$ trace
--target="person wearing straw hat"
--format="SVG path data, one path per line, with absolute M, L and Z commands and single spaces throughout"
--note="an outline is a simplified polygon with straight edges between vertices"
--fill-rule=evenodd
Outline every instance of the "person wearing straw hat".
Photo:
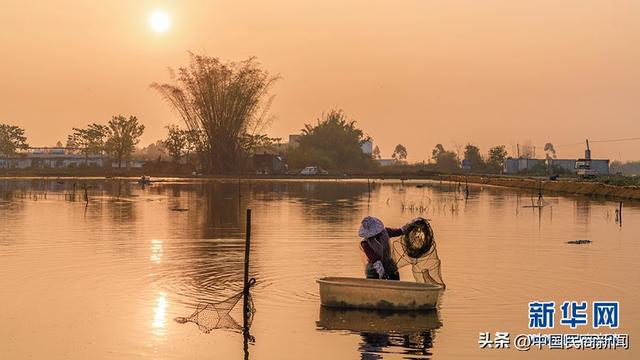
M 404 235 L 404 228 L 387 228 L 380 219 L 370 216 L 366 216 L 361 222 L 358 234 L 362 239 L 360 243 L 360 248 L 366 257 L 367 261 L 365 269 L 365 274 L 367 278 L 378 279 L 399 280 L 398 268 L 392 258 L 390 246 L 390 238 Z

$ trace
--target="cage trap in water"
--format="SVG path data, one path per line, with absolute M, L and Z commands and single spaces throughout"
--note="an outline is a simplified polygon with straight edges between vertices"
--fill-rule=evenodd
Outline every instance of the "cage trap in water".
M 201 303 L 196 306 L 196 310 L 188 317 L 175 317 L 175 321 L 182 324 L 190 322 L 195 323 L 203 333 L 209 333 L 213 330 L 218 329 L 222 329 L 236 331 L 248 330 L 251 325 L 255 311 L 253 302 L 250 291 L 247 291 L 246 310 L 242 301 L 245 291 L 241 291 L 226 299 L 218 302 L 205 303 Z M 256 283 L 253 277 L 249 282 L 249 288 Z
M 397 268 L 400 268 L 411 265 L 413 274 L 417 283 L 426 283 L 445 287 L 441 272 L 441 262 L 437 253 L 436 244 L 433 231 L 427 219 L 419 218 L 413 220 L 411 224 L 407 227 L 406 232 L 399 240 L 395 239 L 392 243 L 392 257 L 396 264 Z

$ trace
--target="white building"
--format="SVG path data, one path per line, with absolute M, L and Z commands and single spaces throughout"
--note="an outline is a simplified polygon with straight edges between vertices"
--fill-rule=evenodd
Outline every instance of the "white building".
M 93 167 L 104 167 L 108 158 L 103 155 L 91 154 L 87 156 L 83 154 L 76 153 L 73 149 L 59 148 L 32 148 L 28 151 L 15 154 L 8 157 L 0 157 L 0 168 L 7 169 L 28 169 L 32 168 L 43 169 L 54 169 L 71 168 L 84 166 Z
M 504 160 L 503 172 L 506 174 L 516 174 L 522 172 L 530 171 L 537 166 L 545 166 L 545 160 L 538 159 L 518 158 L 512 158 L 510 157 Z
M 128 168 L 140 169 L 144 166 L 145 162 L 144 160 L 122 160 L 119 165 L 117 161 L 112 161 L 111 164 L 112 168 L 116 169 L 121 168 L 123 169 Z
M 537 166 L 544 166 L 546 169 L 547 163 L 547 159 L 527 159 L 523 158 L 517 159 L 511 158 L 507 158 L 504 163 L 503 173 L 508 174 L 516 174 L 522 172 L 530 171 Z M 556 167 L 556 166 L 570 173 L 575 174 L 577 173 L 576 163 L 579 161 L 586 161 L 583 159 L 549 159 L 549 165 Z M 590 159 L 590 168 L 594 170 L 599 175 L 609 175 L 609 165 L 610 161 L 607 159 Z

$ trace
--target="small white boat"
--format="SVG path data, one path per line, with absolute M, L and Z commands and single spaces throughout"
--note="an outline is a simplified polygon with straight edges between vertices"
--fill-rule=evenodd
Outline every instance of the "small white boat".
M 320 298 L 322 306 L 335 307 L 371 309 L 410 310 L 426 310 L 436 308 L 439 296 L 444 288 L 436 285 L 404 281 L 383 280 L 342 277 L 326 277 L 317 280 L 320 288 Z

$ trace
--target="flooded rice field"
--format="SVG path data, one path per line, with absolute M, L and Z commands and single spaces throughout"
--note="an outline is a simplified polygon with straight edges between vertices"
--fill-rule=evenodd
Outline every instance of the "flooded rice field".
M 366 181 L 181 181 L 168 179 L 143 188 L 133 180 L 77 180 L 0 179 L 0 359 L 356 359 L 431 358 L 435 359 L 516 358 L 638 358 L 640 327 L 640 270 L 637 263 L 640 247 L 640 206 L 625 202 L 622 225 L 617 220 L 618 202 L 582 197 L 568 197 L 544 194 L 545 207 L 537 208 L 537 193 L 470 184 L 468 199 L 456 184 L 378 181 L 370 186 Z M 325 276 L 363 277 L 357 230 L 363 216 L 376 215 L 388 226 L 398 227 L 418 215 L 432 220 L 446 288 L 435 311 L 423 313 L 388 313 L 324 309 L 320 305 L 316 279 Z M 244 209 L 253 210 L 251 274 L 257 281 L 252 290 L 255 312 L 249 338 L 236 329 L 215 329 L 206 334 L 193 323 L 180 324 L 173 319 L 191 315 L 198 304 L 221 301 L 243 289 Z M 479 332 L 508 333 L 629 333 L 629 350 L 551 350 L 479 349 Z M 528 302 L 550 300 L 557 302 L 619 300 L 619 329 L 593 330 L 589 324 L 574 330 L 558 324 L 559 308 L 554 330 L 529 330 Z M 591 240 L 584 244 L 568 244 L 576 240 Z

